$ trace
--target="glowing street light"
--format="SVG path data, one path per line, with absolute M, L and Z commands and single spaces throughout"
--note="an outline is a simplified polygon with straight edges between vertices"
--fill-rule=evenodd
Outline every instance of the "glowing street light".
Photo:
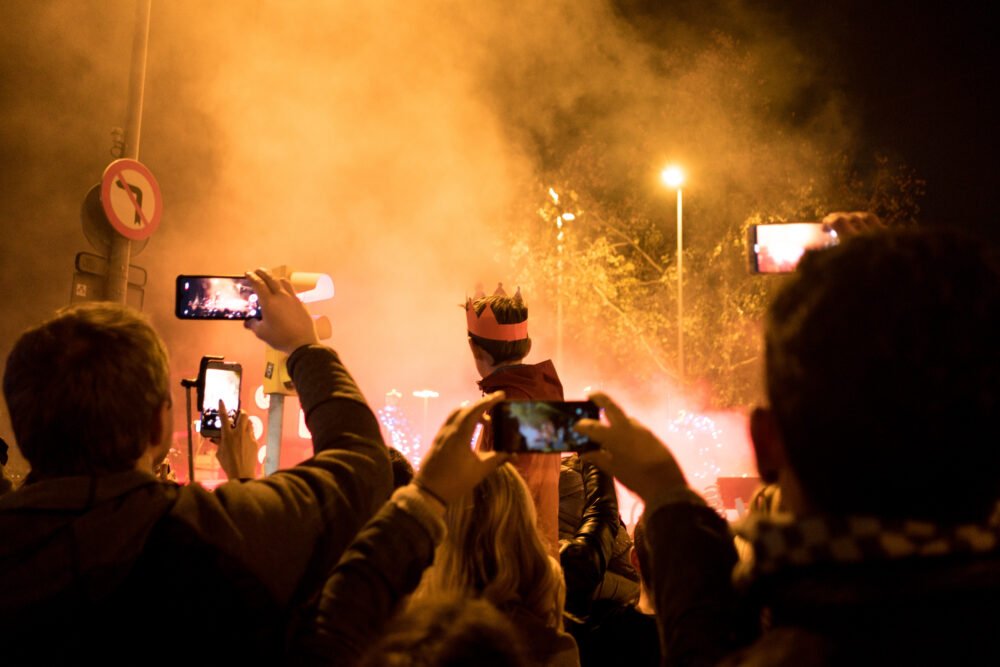
M 683 319 L 683 242 L 682 203 L 682 191 L 681 186 L 684 181 L 684 174 L 680 167 L 671 164 L 661 171 L 661 180 L 668 187 L 676 190 L 677 196 L 677 269 L 678 273 L 677 280 L 677 341 L 679 365 L 679 376 L 683 380 L 684 376 Z
M 563 345 L 563 264 L 564 242 L 566 238 L 566 223 L 576 220 L 580 213 L 578 209 L 576 213 L 567 210 L 560 204 L 561 198 L 559 194 L 554 188 L 550 187 L 547 192 L 558 213 L 555 218 L 557 250 L 556 317 L 556 347 L 555 362 L 558 367 L 562 367 Z M 571 194 L 570 202 L 575 196 Z
M 429 399 L 439 397 L 439 393 L 433 390 L 427 389 L 413 391 L 412 394 L 414 397 L 423 399 L 423 410 L 422 433 L 426 437 L 427 433 L 428 403 Z

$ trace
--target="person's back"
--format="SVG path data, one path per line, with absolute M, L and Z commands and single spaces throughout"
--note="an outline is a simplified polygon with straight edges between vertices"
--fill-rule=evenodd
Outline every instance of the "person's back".
M 586 623 L 567 621 L 567 630 L 574 636 L 579 648 L 582 667 L 601 667 L 620 664 L 632 667 L 658 667 L 661 658 L 658 633 L 649 590 L 649 576 L 642 568 L 643 562 L 649 567 L 649 555 L 646 549 L 641 519 L 634 529 L 634 541 L 630 539 L 627 556 L 632 569 L 640 579 L 636 599 L 625 602 L 614 599 L 598 599 L 593 604 L 591 613 Z
M 175 662 L 197 647 L 197 660 L 280 657 L 287 623 L 303 601 L 316 592 L 347 543 L 387 496 L 390 484 L 388 459 L 374 418 L 334 351 L 318 346 L 305 307 L 269 277 L 258 289 L 275 290 L 262 298 L 273 305 L 258 334 L 280 347 L 289 344 L 289 371 L 296 383 L 314 438 L 315 458 L 260 481 L 226 483 L 211 493 L 196 485 L 181 487 L 156 480 L 151 470 L 170 447 L 173 432 L 166 352 L 158 336 L 141 317 L 122 307 L 106 304 L 72 308 L 22 336 L 8 358 L 3 385 L 17 442 L 33 469 L 26 484 L 0 500 L 0 637 L 6 662 L 13 664 Z M 298 330 L 278 315 L 290 311 Z M 211 637 L 209 642 L 194 640 L 199 633 Z
M 667 664 L 714 664 L 739 645 L 744 649 L 728 656 L 726 664 L 966 664 L 993 655 L 1000 612 L 994 602 L 1000 594 L 1000 526 L 996 510 L 1000 492 L 1000 452 L 994 434 L 1000 399 L 1000 266 L 992 249 L 975 239 L 931 230 L 859 235 L 834 248 L 808 253 L 770 308 L 766 330 L 766 375 L 769 404 L 751 414 L 751 434 L 762 479 L 779 484 L 784 515 L 756 518 L 739 531 L 753 544 L 753 561 L 734 573 L 743 595 L 738 597 L 731 584 L 736 555 L 726 523 L 689 489 L 674 459 L 649 432 L 626 420 L 618 407 L 599 397 L 613 425 L 581 424 L 578 428 L 611 449 L 613 461 L 595 457 L 646 501 L 657 613 Z M 758 619 L 768 627 L 761 635 Z
M 560 457 L 550 454 L 521 454 L 513 463 L 527 485 L 537 512 L 539 532 L 550 554 L 559 558 L 565 574 L 567 611 L 579 618 L 584 618 L 612 557 L 620 522 L 613 480 L 590 465 L 584 478 L 587 482 L 575 527 L 563 540 L 560 535 Z M 560 401 L 564 399 L 562 384 L 551 361 L 547 360 L 537 364 L 523 363 L 533 344 L 528 334 L 528 309 L 518 289 L 513 297 L 506 295 L 501 284 L 492 296 L 481 294 L 466 303 L 466 322 L 470 348 L 477 370 L 483 379 L 478 383 L 483 392 L 503 391 L 509 400 Z M 492 431 L 485 427 L 479 445 L 482 450 L 492 450 Z
M 762 519 L 747 528 L 756 558 L 743 577 L 753 593 L 765 601 L 774 635 L 765 634 L 757 650 L 762 654 L 800 640 L 803 652 L 835 664 L 878 661 L 953 664 L 991 647 L 1000 616 L 994 602 L 1000 594 L 1000 525 L 996 511 L 1000 492 L 1000 451 L 991 435 L 1000 403 L 1000 273 L 995 256 L 974 239 L 936 232 L 900 232 L 858 236 L 838 248 L 806 256 L 793 283 L 778 296 L 770 310 L 767 331 L 767 383 L 771 406 L 754 414 L 755 442 L 764 473 L 781 482 L 782 497 L 796 519 Z
M 534 365 L 523 363 L 533 344 L 528 334 L 528 309 L 518 290 L 513 297 L 506 295 L 501 284 L 492 296 L 480 295 L 466 303 L 466 323 L 470 348 L 476 368 L 481 377 L 479 387 L 484 394 L 503 390 L 508 400 L 563 400 L 563 387 L 553 364 L 549 359 Z M 521 454 L 514 464 L 526 483 L 537 511 L 539 531 L 552 555 L 558 553 L 559 457 L 543 454 Z M 481 450 L 492 450 L 492 432 L 484 428 L 480 444 Z

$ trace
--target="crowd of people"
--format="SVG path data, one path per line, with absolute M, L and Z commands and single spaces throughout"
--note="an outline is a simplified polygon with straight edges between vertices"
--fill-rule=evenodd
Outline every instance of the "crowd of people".
M 384 443 L 377 420 L 337 352 L 319 343 L 311 318 L 289 283 L 262 270 L 249 274 L 264 315 L 245 324 L 258 338 L 284 354 L 313 439 L 313 457 L 261 479 L 248 479 L 246 415 L 225 422 L 218 449 L 231 479 L 214 490 L 162 481 L 153 473 L 170 448 L 173 423 L 167 348 L 145 318 L 121 305 L 76 305 L 22 334 L 7 359 L 2 385 L 17 446 L 32 467 L 24 484 L 0 495 L 0 660 L 5 664 L 130 663 L 389 665 L 747 665 L 978 664 L 996 653 L 992 631 L 1000 626 L 1000 451 L 995 424 L 1000 410 L 1000 262 L 993 248 L 975 239 L 944 231 L 877 229 L 840 215 L 841 245 L 807 253 L 769 308 L 765 328 L 766 403 L 750 412 L 750 432 L 765 490 L 746 520 L 730 525 L 691 488 L 668 447 L 606 394 L 591 395 L 603 413 L 574 427 L 601 447 L 576 456 L 494 452 L 490 428 L 477 429 L 492 406 L 505 399 L 562 400 L 562 386 L 552 362 L 525 364 L 531 345 L 522 295 L 478 295 L 466 304 L 468 339 L 484 397 L 450 414 L 417 471 Z M 645 511 L 631 537 L 618 514 L 615 478 L 640 496 Z

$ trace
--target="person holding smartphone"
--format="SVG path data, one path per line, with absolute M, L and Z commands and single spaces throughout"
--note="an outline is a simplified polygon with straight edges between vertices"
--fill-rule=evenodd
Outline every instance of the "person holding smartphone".
M 560 484 L 560 455 L 551 453 L 518 454 L 513 464 L 526 483 L 536 508 L 539 531 L 551 554 L 558 555 L 565 574 L 567 589 L 566 610 L 578 617 L 586 617 L 594 591 L 602 580 L 612 553 L 620 523 L 617 498 L 612 477 L 589 465 L 583 474 L 585 493 L 584 506 L 575 533 L 566 540 L 559 540 Z M 482 378 L 478 385 L 484 394 L 503 391 L 508 400 L 564 401 L 563 388 L 552 360 L 527 365 L 524 360 L 532 348 L 528 331 L 528 309 L 519 290 L 512 296 L 507 295 L 501 283 L 493 295 L 480 294 L 466 302 L 468 340 L 476 368 Z M 483 428 L 479 448 L 493 450 L 493 429 Z
M 563 400 L 563 387 L 551 359 L 535 364 L 527 364 L 523 361 L 530 351 L 532 342 L 528 334 L 528 309 L 519 290 L 512 296 L 507 295 L 501 284 L 492 296 L 481 294 L 466 304 L 468 342 L 476 368 L 481 378 L 478 384 L 484 394 L 503 391 L 508 400 Z M 514 464 L 528 486 L 537 511 L 540 534 L 554 556 L 558 551 L 559 457 L 545 454 L 520 454 Z M 485 451 L 493 450 L 493 430 L 484 427 L 478 448 Z
M 17 444 L 33 469 L 24 485 L 0 498 L 0 643 L 10 664 L 157 663 L 184 661 L 212 664 L 281 662 L 286 637 L 305 604 L 319 593 L 326 577 L 357 532 L 389 496 L 392 472 L 377 420 L 335 351 L 319 344 L 312 319 L 288 282 L 260 270 L 248 276 L 263 308 L 263 317 L 246 323 L 258 338 L 285 354 L 313 439 L 314 457 L 260 480 L 226 482 L 212 492 L 194 483 L 183 487 L 157 479 L 152 472 L 173 444 L 173 423 L 168 356 L 162 339 L 142 315 L 120 304 L 97 303 L 74 306 L 20 336 L 8 358 L 2 384 Z M 182 633 L 176 636 L 177 654 L 160 654 L 158 636 L 176 627 L 211 633 L 212 642 L 194 642 Z M 187 646 L 197 645 L 198 657 L 184 655 Z
M 767 402 L 751 411 L 749 426 L 761 478 L 780 488 L 782 512 L 753 516 L 737 530 L 752 545 L 752 559 L 740 563 L 729 526 L 689 485 L 670 449 L 603 394 L 591 397 L 604 409 L 604 421 L 581 421 L 576 428 L 601 444 L 603 449 L 583 455 L 613 473 L 644 500 L 654 602 L 666 664 L 910 665 L 975 664 L 993 661 L 1000 614 L 1000 449 L 996 445 L 996 423 L 1000 398 L 1000 256 L 982 239 L 931 229 L 862 232 L 833 248 L 807 254 L 768 309 L 765 331 Z

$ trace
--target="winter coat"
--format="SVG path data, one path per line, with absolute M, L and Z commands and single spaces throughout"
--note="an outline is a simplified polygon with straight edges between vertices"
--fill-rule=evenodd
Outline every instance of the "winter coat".
M 319 592 L 328 574 L 354 536 L 388 496 L 391 485 L 389 462 L 376 419 L 334 351 L 313 345 L 296 350 L 287 361 L 313 436 L 315 457 L 261 480 L 227 482 L 211 492 L 195 484 L 179 487 L 137 470 L 102 476 L 54 478 L 29 483 L 0 499 L 0 638 L 4 664 L 137 663 L 175 663 L 186 660 L 208 664 L 259 663 L 282 655 L 285 631 L 301 604 Z

